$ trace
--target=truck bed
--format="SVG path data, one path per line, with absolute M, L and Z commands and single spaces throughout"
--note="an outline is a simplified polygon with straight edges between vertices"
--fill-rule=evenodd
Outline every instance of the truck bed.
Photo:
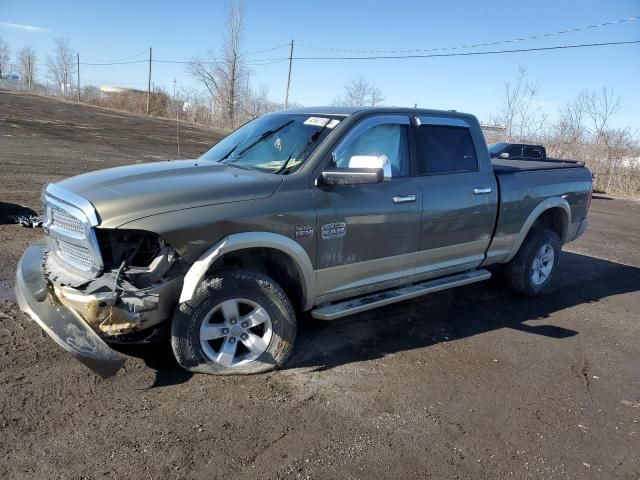
M 557 169 L 570 168 L 579 168 L 584 167 L 583 163 L 578 161 L 554 159 L 538 160 L 512 160 L 495 158 L 491 160 L 492 162 L 493 170 L 497 173 L 514 173 L 524 171 L 531 171 Z

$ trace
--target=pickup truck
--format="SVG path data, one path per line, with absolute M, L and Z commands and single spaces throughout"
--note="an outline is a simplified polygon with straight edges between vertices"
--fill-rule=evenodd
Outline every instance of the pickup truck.
M 114 375 L 126 359 L 113 344 L 148 342 L 168 335 L 178 364 L 189 371 L 213 374 L 241 374 L 263 372 L 283 365 L 293 349 L 298 319 L 310 313 L 315 319 L 332 320 L 403 300 L 488 279 L 492 265 L 503 269 L 507 285 L 521 294 L 534 297 L 548 288 L 557 270 L 561 247 L 586 231 L 592 184 L 590 172 L 580 163 L 491 160 L 480 125 L 475 116 L 454 112 L 416 109 L 320 107 L 289 110 L 261 116 L 234 131 L 198 159 L 140 164 L 87 173 L 45 186 L 43 193 L 45 238 L 27 249 L 18 264 L 16 286 L 18 304 L 60 345 L 101 376 Z
M 523 144 L 503 142 L 500 142 L 489 146 L 489 153 L 491 158 L 495 158 L 517 160 L 529 160 L 542 161 L 547 160 L 546 149 L 542 145 Z

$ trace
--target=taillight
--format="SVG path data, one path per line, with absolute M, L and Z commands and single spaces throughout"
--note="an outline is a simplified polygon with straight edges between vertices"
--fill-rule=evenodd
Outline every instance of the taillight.
M 587 213 L 590 207 L 593 195 L 594 186 L 592 181 L 590 189 L 588 196 L 587 211 Z

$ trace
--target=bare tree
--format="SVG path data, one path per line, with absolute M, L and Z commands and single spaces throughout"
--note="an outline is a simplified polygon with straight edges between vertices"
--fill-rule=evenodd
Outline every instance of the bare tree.
M 595 188 L 606 192 L 636 197 L 640 196 L 640 148 L 637 134 L 632 132 L 627 128 L 619 128 L 612 126 L 611 121 L 620 108 L 621 100 L 611 89 L 603 88 L 599 90 L 580 92 L 574 100 L 568 102 L 560 109 L 557 121 L 545 142 L 551 155 L 563 158 L 572 158 L 584 161 L 595 174 Z
M 247 67 L 243 56 L 244 28 L 244 8 L 241 0 L 232 0 L 227 5 L 224 43 L 220 56 L 216 57 L 214 52 L 210 51 L 206 57 L 194 59 L 189 65 L 188 69 L 192 76 L 207 89 L 211 96 L 212 114 L 217 110 L 221 113 L 222 127 L 233 128 L 237 125 L 236 116 L 241 107 L 240 103 L 246 89 Z
M 60 91 L 63 95 L 67 95 L 71 84 L 73 75 L 76 71 L 76 65 L 74 61 L 75 53 L 71 47 L 68 39 L 59 37 L 54 40 L 55 45 L 53 50 L 52 55 L 47 56 L 47 65 L 50 79 L 59 87 Z
M 243 112 L 247 120 L 252 119 L 276 109 L 274 102 L 270 101 L 268 89 L 265 85 L 261 84 L 257 90 L 247 89 L 245 99 L 243 99 Z
M 586 98 L 586 112 L 590 119 L 597 138 L 603 137 L 608 127 L 611 117 L 618 113 L 621 107 L 621 98 L 615 95 L 612 89 L 604 87 L 599 91 L 592 91 Z
M 572 143 L 584 141 L 586 133 L 585 119 L 587 112 L 587 105 L 589 101 L 589 93 L 585 91 L 581 91 L 574 100 L 568 102 L 560 109 L 556 126 L 557 134 L 567 142 Z
M 539 83 L 529 82 L 527 68 L 520 66 L 515 80 L 505 82 L 505 95 L 502 108 L 497 117 L 493 119 L 494 123 L 505 125 L 507 141 L 511 141 L 515 138 L 522 138 L 540 135 L 547 119 L 547 115 L 540 106 L 538 99 L 540 91 Z
M 18 67 L 22 80 L 28 87 L 30 93 L 35 83 L 35 75 L 37 68 L 37 58 L 34 50 L 32 46 L 28 45 L 22 48 L 18 53 Z
M 384 100 L 381 92 L 374 84 L 369 82 L 362 76 L 358 76 L 344 85 L 344 89 L 342 95 L 334 99 L 334 105 L 355 106 L 373 106 L 381 104 Z
M 372 85 L 369 92 L 368 103 L 372 106 L 374 106 L 379 105 L 383 103 L 385 99 L 380 90 L 380 89 L 375 86 Z
M 5 75 L 9 72 L 10 52 L 8 43 L 0 36 L 0 79 L 4 78 Z
M 207 106 L 210 102 L 210 97 L 209 92 L 202 91 L 194 87 L 181 87 L 177 93 L 177 97 L 179 100 L 177 104 L 181 110 L 180 113 L 180 118 L 186 121 L 205 124 L 210 120 L 210 112 Z

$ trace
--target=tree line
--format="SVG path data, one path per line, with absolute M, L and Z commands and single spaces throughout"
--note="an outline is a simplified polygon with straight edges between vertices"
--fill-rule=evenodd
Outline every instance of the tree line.
M 610 88 L 581 92 L 573 99 L 561 106 L 553 120 L 541 100 L 541 89 L 539 83 L 530 79 L 526 68 L 520 67 L 514 78 L 505 82 L 502 105 L 490 121 L 497 127 L 485 132 L 489 143 L 502 141 L 544 144 L 551 156 L 584 160 L 595 174 L 596 186 L 599 190 L 627 196 L 640 197 L 640 151 L 639 132 L 613 126 L 612 121 L 620 111 L 622 99 Z M 186 67 L 196 86 L 179 88 L 172 95 L 163 88 L 154 88 L 150 96 L 150 114 L 231 130 L 260 115 L 285 108 L 283 103 L 271 100 L 267 86 L 254 87 L 250 81 L 250 70 L 245 49 L 244 6 L 241 0 L 231 0 L 226 7 L 223 42 L 219 49 L 212 49 L 203 55 L 194 57 Z M 16 52 L 14 66 L 20 77 L 19 81 L 0 81 L 0 86 L 9 87 L 16 85 L 22 89 L 51 95 L 70 96 L 79 93 L 74 77 L 77 72 L 76 54 L 67 38 L 57 38 L 51 51 L 41 63 L 32 46 L 26 45 Z M 132 89 L 115 89 L 107 94 L 93 85 L 85 85 L 81 93 L 82 102 L 139 113 L 146 112 L 146 92 Z M 346 106 L 379 105 L 384 102 L 384 96 L 378 87 L 362 75 L 345 83 L 341 93 L 335 96 L 332 104 Z M 0 37 L 0 80 L 10 74 L 11 60 L 9 45 Z M 40 67 L 44 67 L 44 83 L 39 75 Z M 301 106 L 289 103 L 289 107 Z
M 502 105 L 490 123 L 501 127 L 502 131 L 494 129 L 487 136 L 490 142 L 502 141 L 540 144 L 545 146 L 549 156 L 584 161 L 594 174 L 596 190 L 640 199 L 640 149 L 639 132 L 630 128 L 617 127 L 612 123 L 622 106 L 622 99 L 613 89 L 606 87 L 590 91 L 584 90 L 558 108 L 556 118 L 551 120 L 548 111 L 540 101 L 541 90 L 539 83 L 530 79 L 527 69 L 521 66 L 513 79 L 505 82 Z
M 219 50 L 211 49 L 205 55 L 194 57 L 187 65 L 187 71 L 194 80 L 197 87 L 179 87 L 174 95 L 162 88 L 153 88 L 150 100 L 150 113 L 154 115 L 175 118 L 230 130 L 257 116 L 284 108 L 283 103 L 271 100 L 266 86 L 261 85 L 256 88 L 249 81 L 250 73 L 245 49 L 244 6 L 242 0 L 233 0 L 226 4 L 223 44 Z M 42 64 L 45 69 L 45 83 L 37 80 L 41 63 L 32 46 L 26 46 L 19 50 L 16 56 L 16 70 L 20 77 L 19 83 L 2 82 L 4 87 L 17 86 L 22 89 L 51 95 L 70 96 L 79 94 L 83 102 L 139 113 L 146 113 L 146 92 L 133 89 L 111 89 L 107 94 L 94 85 L 84 85 L 79 93 L 76 78 L 77 69 L 76 54 L 67 38 L 56 38 L 52 49 Z M 380 90 L 361 75 L 344 84 L 344 91 L 333 100 L 334 105 L 377 105 L 385 101 Z M 0 38 L 0 78 L 5 78 L 9 71 L 10 53 L 8 44 Z M 290 103 L 289 107 L 302 106 Z

